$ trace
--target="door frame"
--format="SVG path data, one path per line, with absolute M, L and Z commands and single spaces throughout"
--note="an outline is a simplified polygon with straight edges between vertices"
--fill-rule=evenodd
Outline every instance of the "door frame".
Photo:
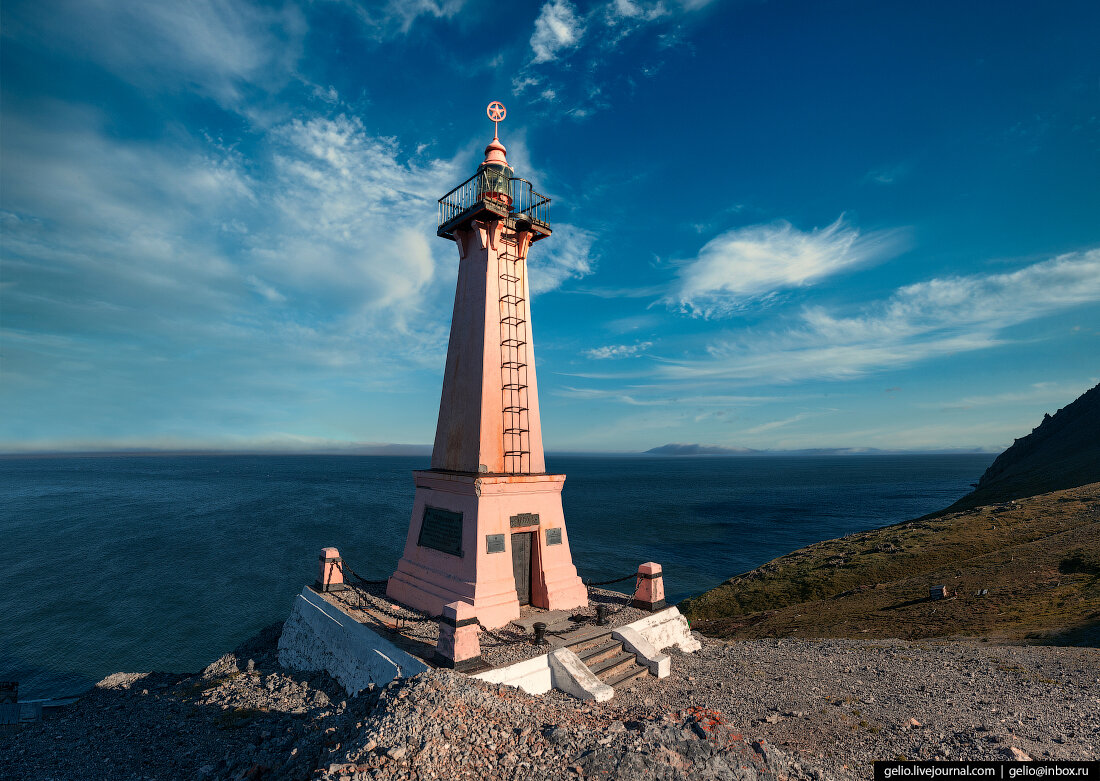
M 535 569 L 537 560 L 538 532 L 522 530 L 511 532 L 509 543 L 512 552 L 513 574 L 514 582 L 516 575 L 515 563 L 516 559 L 515 538 L 519 535 L 526 535 L 528 541 L 527 548 L 527 569 L 528 577 L 526 602 L 520 600 L 519 583 L 515 582 L 517 596 L 521 606 L 525 604 L 531 605 L 534 594 Z

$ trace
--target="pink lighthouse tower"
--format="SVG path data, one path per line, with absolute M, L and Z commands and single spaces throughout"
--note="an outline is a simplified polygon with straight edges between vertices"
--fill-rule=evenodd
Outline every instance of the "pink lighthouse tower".
M 496 101 L 487 108 L 496 129 L 477 173 L 440 199 L 437 235 L 454 241 L 459 255 L 459 271 L 431 469 L 415 472 L 416 495 L 404 553 L 386 588 L 389 598 L 438 616 L 449 602 L 467 602 L 481 623 L 492 629 L 519 617 L 521 604 L 548 609 L 569 609 L 587 604 L 587 591 L 573 566 L 561 499 L 565 475 L 546 474 L 537 389 L 526 256 L 532 244 L 550 236 L 549 199 L 534 191 L 528 181 L 515 176 L 497 133 L 505 108 Z

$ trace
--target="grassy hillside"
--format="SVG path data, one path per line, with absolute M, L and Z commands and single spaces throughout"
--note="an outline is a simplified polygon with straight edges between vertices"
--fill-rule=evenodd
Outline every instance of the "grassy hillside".
M 950 512 L 812 545 L 781 557 L 680 605 L 694 627 L 707 634 L 726 637 L 886 637 L 919 638 L 964 635 L 1004 639 L 1096 644 L 1100 637 L 1100 482 L 1001 504 Z M 946 600 L 929 601 L 929 587 L 940 583 L 958 595 Z

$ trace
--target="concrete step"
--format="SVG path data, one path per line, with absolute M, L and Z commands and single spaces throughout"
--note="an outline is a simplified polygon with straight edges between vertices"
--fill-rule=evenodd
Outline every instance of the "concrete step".
M 550 640 L 554 647 L 566 647 L 578 654 L 590 647 L 611 640 L 611 627 L 587 627 Z
M 533 634 L 533 625 L 537 622 L 542 622 L 550 629 L 556 626 L 565 628 L 571 625 L 568 611 L 558 610 L 533 612 L 521 618 L 515 619 L 510 623 L 520 628 L 528 635 Z
M 626 687 L 637 681 L 650 676 L 648 668 L 639 665 L 635 663 L 615 675 L 601 680 L 616 689 Z
M 589 646 L 576 654 L 586 665 L 590 666 L 613 656 L 617 655 L 623 651 L 623 647 L 621 642 L 613 639 L 601 643 Z
M 609 677 L 613 677 L 618 673 L 627 668 L 636 665 L 637 661 L 634 654 L 627 651 L 622 652 L 595 664 L 588 665 L 589 669 L 599 678 L 606 683 Z

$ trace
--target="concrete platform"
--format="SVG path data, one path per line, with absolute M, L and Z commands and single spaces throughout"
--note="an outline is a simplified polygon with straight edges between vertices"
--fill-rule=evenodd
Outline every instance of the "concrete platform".
M 378 687 L 398 677 L 408 677 L 434 666 L 434 644 L 401 634 L 398 620 L 390 618 L 394 626 L 385 626 L 385 613 L 374 610 L 350 612 L 350 604 L 342 604 L 343 595 L 321 594 L 308 587 L 299 595 L 279 641 L 279 662 L 288 668 L 307 671 L 324 670 L 338 680 L 352 697 L 372 683 Z M 603 680 L 574 651 L 612 635 L 635 658 L 638 666 L 661 678 L 668 674 L 669 657 L 660 651 L 674 644 L 687 653 L 699 649 L 699 644 L 691 635 L 687 621 L 674 606 L 618 626 L 584 626 L 557 636 L 549 635 L 547 644 L 538 648 L 523 639 L 535 621 L 553 618 L 572 627 L 567 611 L 531 612 L 517 628 L 515 646 L 522 658 L 471 675 L 481 680 L 512 685 L 530 694 L 541 694 L 556 688 L 583 699 L 610 700 L 617 678 Z M 587 656 L 595 666 L 604 659 Z M 417 625 L 428 629 L 429 621 Z

